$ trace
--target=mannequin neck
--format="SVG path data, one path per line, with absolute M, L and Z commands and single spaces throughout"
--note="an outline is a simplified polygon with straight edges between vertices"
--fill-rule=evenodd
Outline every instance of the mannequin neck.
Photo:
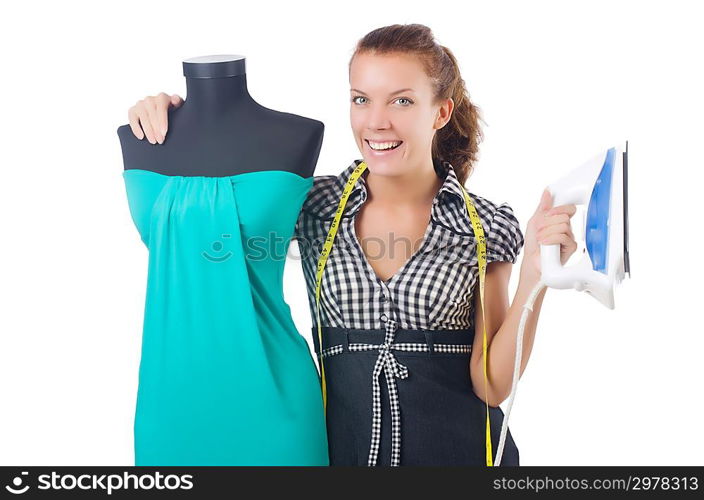
M 226 116 L 260 107 L 252 98 L 248 92 L 245 67 L 245 57 L 237 55 L 215 55 L 197 57 L 188 59 L 183 62 L 183 73 L 186 78 L 187 96 L 183 106 L 185 115 L 192 113 L 202 117 L 212 117 L 217 120 L 217 117 Z
M 201 112 L 211 113 L 215 115 L 256 104 L 248 92 L 246 78 L 246 73 L 238 76 L 211 78 L 186 78 L 187 99 L 183 104 L 196 108 Z

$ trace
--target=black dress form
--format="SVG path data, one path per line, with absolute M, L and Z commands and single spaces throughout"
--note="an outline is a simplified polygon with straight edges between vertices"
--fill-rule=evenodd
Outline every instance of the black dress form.
M 123 172 L 130 213 L 149 254 L 139 379 L 134 424 L 135 466 L 204 466 L 219 465 L 274 466 L 329 465 L 323 402 L 318 373 L 306 340 L 298 332 L 283 294 L 283 276 L 290 239 L 303 203 L 312 185 L 323 134 L 322 122 L 261 107 L 248 95 L 242 57 L 216 56 L 183 62 L 189 93 L 183 105 L 169 113 L 169 130 L 163 145 L 137 139 L 127 125 L 118 128 L 125 165 Z
M 187 97 L 179 108 L 169 110 L 167 135 L 163 144 L 152 144 L 145 138 L 141 140 L 135 137 L 128 124 L 120 126 L 117 131 L 121 144 L 125 169 L 144 169 L 167 175 L 198 176 L 228 176 L 248 172 L 266 170 L 284 170 L 306 177 L 312 176 L 317 162 L 323 139 L 324 124 L 317 120 L 265 108 L 252 99 L 247 88 L 244 56 L 234 55 L 193 57 L 182 62 L 187 84 Z

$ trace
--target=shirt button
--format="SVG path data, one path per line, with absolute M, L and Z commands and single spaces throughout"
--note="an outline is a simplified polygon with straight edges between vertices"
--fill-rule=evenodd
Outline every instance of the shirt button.
M 383 294 L 381 294 L 380 299 L 382 302 L 386 302 L 386 296 Z
M 380 319 L 382 322 L 386 322 L 388 319 L 388 318 L 386 314 L 382 314 L 380 317 Z

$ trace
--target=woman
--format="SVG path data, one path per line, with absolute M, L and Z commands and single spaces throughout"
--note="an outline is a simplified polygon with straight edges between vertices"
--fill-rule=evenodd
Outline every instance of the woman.
M 495 457 L 503 416 L 499 405 L 511 391 L 517 331 L 523 304 L 540 277 L 540 244 L 560 244 L 563 264 L 577 248 L 570 225 L 574 204 L 551 208 L 550 194 L 545 190 L 524 236 L 509 204 L 497 204 L 470 192 L 486 237 L 485 315 L 480 302 L 477 243 L 462 188 L 476 160 L 481 134 L 478 109 L 470 100 L 452 51 L 436 43 L 430 29 L 420 24 L 386 26 L 372 31 L 359 41 L 349 63 L 351 129 L 364 160 L 356 160 L 338 176 L 316 176 L 296 225 L 313 321 L 317 321 L 316 296 L 316 270 L 322 247 L 345 190 L 347 197 L 322 277 L 319 310 L 323 343 L 322 352 L 327 398 L 327 428 L 331 465 L 482 465 L 488 462 L 485 435 L 487 411 L 489 415 L 492 448 Z M 152 143 L 164 141 L 168 105 L 180 106 L 181 97 L 163 94 L 143 100 L 128 113 L 136 137 L 144 137 L 139 125 Z M 521 375 L 529 359 L 545 288 L 536 300 L 524 331 Z M 517 292 L 509 308 L 507 292 L 512 265 L 525 241 L 525 251 Z M 519 452 L 509 432 L 501 465 L 519 465 Z M 487 335 L 487 381 L 484 376 L 482 355 L 484 327 Z M 321 353 L 316 325 L 312 332 L 317 352 Z M 352 175 L 357 176 L 352 188 L 345 188 Z M 399 240 L 405 246 L 397 253 Z

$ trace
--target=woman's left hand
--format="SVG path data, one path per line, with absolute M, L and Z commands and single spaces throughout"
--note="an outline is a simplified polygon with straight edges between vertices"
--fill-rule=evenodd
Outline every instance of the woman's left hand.
M 577 249 L 577 244 L 571 228 L 571 218 L 576 212 L 576 206 L 571 204 L 552 207 L 552 196 L 546 188 L 543 193 L 538 207 L 528 223 L 525 239 L 524 257 L 522 265 L 521 273 L 529 273 L 527 275 L 540 277 L 541 273 L 540 260 L 540 245 L 560 244 L 560 258 L 563 265 Z

